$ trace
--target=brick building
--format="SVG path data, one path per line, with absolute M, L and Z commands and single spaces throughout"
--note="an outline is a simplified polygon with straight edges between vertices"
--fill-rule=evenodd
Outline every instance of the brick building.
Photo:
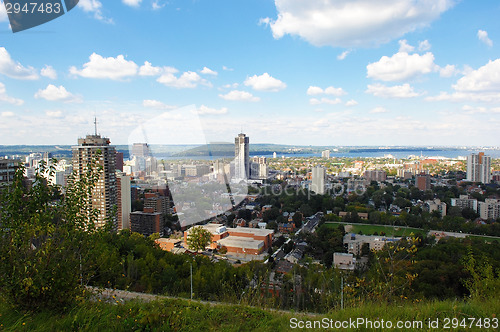
M 221 224 L 208 224 L 194 227 L 202 227 L 207 230 L 212 234 L 212 241 L 208 247 L 212 249 L 221 248 L 225 248 L 228 253 L 239 253 L 257 255 L 262 253 L 272 246 L 272 242 L 274 231 L 266 229 L 241 227 L 231 228 L 227 228 Z M 187 248 L 187 238 L 189 235 L 190 230 L 184 231 L 184 244 Z

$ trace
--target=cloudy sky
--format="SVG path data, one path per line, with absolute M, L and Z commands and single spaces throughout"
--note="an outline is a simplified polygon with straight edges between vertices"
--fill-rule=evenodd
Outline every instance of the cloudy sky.
M 15 34 L 11 32 L 3 3 L 0 9 L 0 144 L 75 144 L 77 138 L 93 131 L 93 116 L 98 116 L 99 132 L 116 144 L 126 144 L 134 131 L 140 130 L 147 137 L 157 137 L 151 131 L 171 132 L 164 144 L 178 144 L 202 140 L 230 141 L 242 130 L 250 136 L 252 142 L 311 145 L 498 145 L 500 136 L 500 2 L 491 0 L 131 0 L 81 0 L 77 8 L 47 24 Z

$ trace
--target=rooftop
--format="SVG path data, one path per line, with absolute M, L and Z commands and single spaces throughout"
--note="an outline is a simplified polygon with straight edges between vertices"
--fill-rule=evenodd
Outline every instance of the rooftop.
M 234 247 L 246 249 L 253 249 L 257 250 L 261 248 L 264 244 L 263 241 L 259 240 L 254 240 L 250 238 L 245 237 L 231 236 L 230 236 L 225 238 L 218 241 L 218 243 L 224 246 L 229 247 Z

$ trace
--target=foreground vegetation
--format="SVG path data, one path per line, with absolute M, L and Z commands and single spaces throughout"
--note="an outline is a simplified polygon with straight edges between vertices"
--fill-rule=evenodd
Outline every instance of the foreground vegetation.
M 152 331 L 263 331 L 281 331 L 291 329 L 291 319 L 295 318 L 299 321 L 321 321 L 325 318 L 340 321 L 362 318 L 373 321 L 390 321 L 395 324 L 399 321 L 422 321 L 425 330 L 429 321 L 440 321 L 438 330 L 444 329 L 445 320 L 457 318 L 460 323 L 463 319 L 470 322 L 472 318 L 481 319 L 482 328 L 476 325 L 467 330 L 494 330 L 494 319 L 498 317 L 498 308 L 500 308 L 500 299 L 498 297 L 485 301 L 432 301 L 394 306 L 375 302 L 368 302 L 358 307 L 349 307 L 322 315 L 308 315 L 291 312 L 279 312 L 241 305 L 209 305 L 187 300 L 160 300 L 148 303 L 133 301 L 121 304 L 85 301 L 65 313 L 43 310 L 36 313 L 31 313 L 15 310 L 0 300 L 0 331 L 58 331 L 67 330 L 90 331 L 129 331 L 133 330 Z M 490 320 L 490 328 L 485 328 L 486 317 Z M 372 330 L 363 328 L 365 326 L 359 326 L 358 330 Z M 409 328 L 404 330 L 422 330 Z

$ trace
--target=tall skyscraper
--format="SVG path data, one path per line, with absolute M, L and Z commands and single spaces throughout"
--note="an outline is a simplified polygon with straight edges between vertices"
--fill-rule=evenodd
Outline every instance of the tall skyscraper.
M 472 154 L 467 157 L 467 181 L 475 182 L 488 183 L 491 181 L 491 157 L 483 154 L 485 153 L 481 152 L 477 154 Z
M 250 179 L 250 169 L 249 146 L 249 137 L 242 133 L 240 133 L 235 139 L 235 179 L 239 180 Z
M 324 167 L 320 166 L 317 166 L 312 168 L 312 181 L 311 185 L 310 190 L 316 193 L 317 194 L 321 194 L 322 196 L 325 192 L 325 183 L 326 171 Z
M 150 152 L 149 145 L 146 143 L 133 143 L 131 156 L 143 157 L 144 158 L 150 156 Z
M 325 150 L 323 151 L 322 152 L 322 158 L 324 158 L 329 159 L 330 157 L 330 150 Z
M 131 198 L 131 177 L 124 174 L 125 173 L 117 172 L 117 226 L 118 230 L 126 229 L 130 229 Z
M 102 168 L 99 178 L 92 192 L 91 197 L 88 197 L 88 201 L 91 206 L 99 211 L 96 223 L 96 227 L 104 226 L 108 219 L 113 223 L 113 229 L 117 229 L 117 215 L 112 213 L 117 203 L 117 185 L 115 168 L 116 158 L 116 152 L 115 147 L 110 145 L 110 140 L 97 134 L 97 127 L 94 135 L 87 135 L 86 138 L 78 138 L 78 146 L 72 146 L 73 157 L 72 159 L 76 180 L 85 176 L 89 166 L 94 161 L 103 167 Z

